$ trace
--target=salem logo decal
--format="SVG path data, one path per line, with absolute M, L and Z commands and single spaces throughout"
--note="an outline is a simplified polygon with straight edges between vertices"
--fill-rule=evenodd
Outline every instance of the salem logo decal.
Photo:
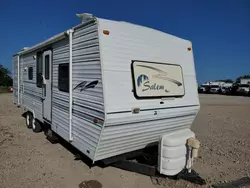
M 80 92 L 89 88 L 93 88 L 98 84 L 98 80 L 94 80 L 96 81 L 93 81 L 89 83 L 86 81 L 84 81 L 77 85 L 73 90 L 80 88 Z
M 155 83 L 151 84 L 147 76 L 145 75 L 140 75 L 137 80 L 138 87 L 139 87 L 140 89 L 141 87 L 143 92 L 149 90 L 164 90 L 164 86 L 163 85 L 159 85 Z M 166 92 L 168 92 L 167 89 Z
M 151 83 L 148 76 L 144 74 L 141 74 L 137 79 L 137 86 L 142 89 L 142 92 L 149 90 L 165 90 L 163 91 L 168 92 L 170 91 L 163 86 L 165 85 L 155 83 Z M 182 83 L 174 79 L 167 77 L 167 73 L 161 70 L 154 67 L 149 66 L 145 65 L 138 65 L 136 66 L 147 68 L 153 70 L 155 70 L 158 74 L 153 75 L 152 77 L 155 78 L 168 81 L 173 83 L 180 87 L 181 85 L 182 87 Z
M 140 87 L 144 82 L 149 80 L 148 77 L 149 76 L 144 75 L 140 75 L 137 80 L 137 85 Z

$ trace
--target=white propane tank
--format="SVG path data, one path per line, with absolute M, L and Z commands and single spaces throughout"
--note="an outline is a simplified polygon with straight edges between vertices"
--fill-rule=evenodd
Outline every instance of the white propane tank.
M 158 171 L 162 174 L 166 175 L 171 176 L 175 175 L 182 171 L 185 168 L 187 160 L 187 149 L 186 145 L 189 138 L 195 138 L 195 134 L 189 129 L 184 129 L 186 130 L 182 130 L 165 134 L 166 135 L 163 135 L 159 143 L 158 167 Z

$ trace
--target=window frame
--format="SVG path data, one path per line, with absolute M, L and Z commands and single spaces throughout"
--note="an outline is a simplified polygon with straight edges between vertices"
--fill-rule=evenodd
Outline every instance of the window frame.
M 63 64 L 59 64 L 58 67 L 58 90 L 60 91 L 69 93 L 69 63 L 61 63 Z M 66 80 L 61 80 L 63 79 L 62 76 L 62 72 L 61 72 L 63 67 L 67 67 L 68 69 L 68 78 L 63 78 Z M 65 86 L 62 86 L 62 84 L 66 84 L 66 88 Z
M 28 80 L 33 80 L 33 67 L 28 67 Z
M 36 85 L 38 88 L 42 88 L 42 83 L 43 67 L 43 53 L 41 52 L 37 52 L 36 63 Z
M 49 55 L 45 55 L 44 59 L 45 63 L 45 68 L 44 66 L 45 70 L 45 79 L 48 80 L 50 79 L 50 63 L 51 65 L 50 60 L 50 55 L 48 54 Z

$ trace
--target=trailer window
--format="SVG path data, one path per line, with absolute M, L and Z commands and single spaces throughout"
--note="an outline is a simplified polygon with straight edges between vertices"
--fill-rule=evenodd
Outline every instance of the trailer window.
M 42 52 L 38 52 L 37 54 L 36 69 L 36 83 L 37 87 L 42 88 L 42 73 L 43 69 L 41 68 L 43 68 L 42 64 L 43 66 L 42 61 Z
M 59 66 L 58 81 L 58 88 L 60 91 L 69 92 L 69 64 L 67 63 L 63 64 L 60 64 Z
M 45 57 L 45 79 L 51 79 L 49 78 L 50 76 L 50 57 L 51 56 L 47 55 Z
M 33 67 L 29 67 L 28 70 L 28 78 L 29 80 L 33 80 Z

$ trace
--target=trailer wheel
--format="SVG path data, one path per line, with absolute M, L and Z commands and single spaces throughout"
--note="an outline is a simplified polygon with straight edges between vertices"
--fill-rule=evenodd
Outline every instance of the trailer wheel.
M 32 122 L 31 124 L 32 120 L 31 122 L 32 118 L 30 117 L 33 117 L 31 113 L 29 112 L 27 112 L 26 115 L 26 125 L 28 129 L 32 128 Z
M 32 128 L 33 132 L 37 133 L 42 131 L 42 127 L 39 121 L 37 120 L 36 120 L 33 118 L 34 119 L 32 125 Z

